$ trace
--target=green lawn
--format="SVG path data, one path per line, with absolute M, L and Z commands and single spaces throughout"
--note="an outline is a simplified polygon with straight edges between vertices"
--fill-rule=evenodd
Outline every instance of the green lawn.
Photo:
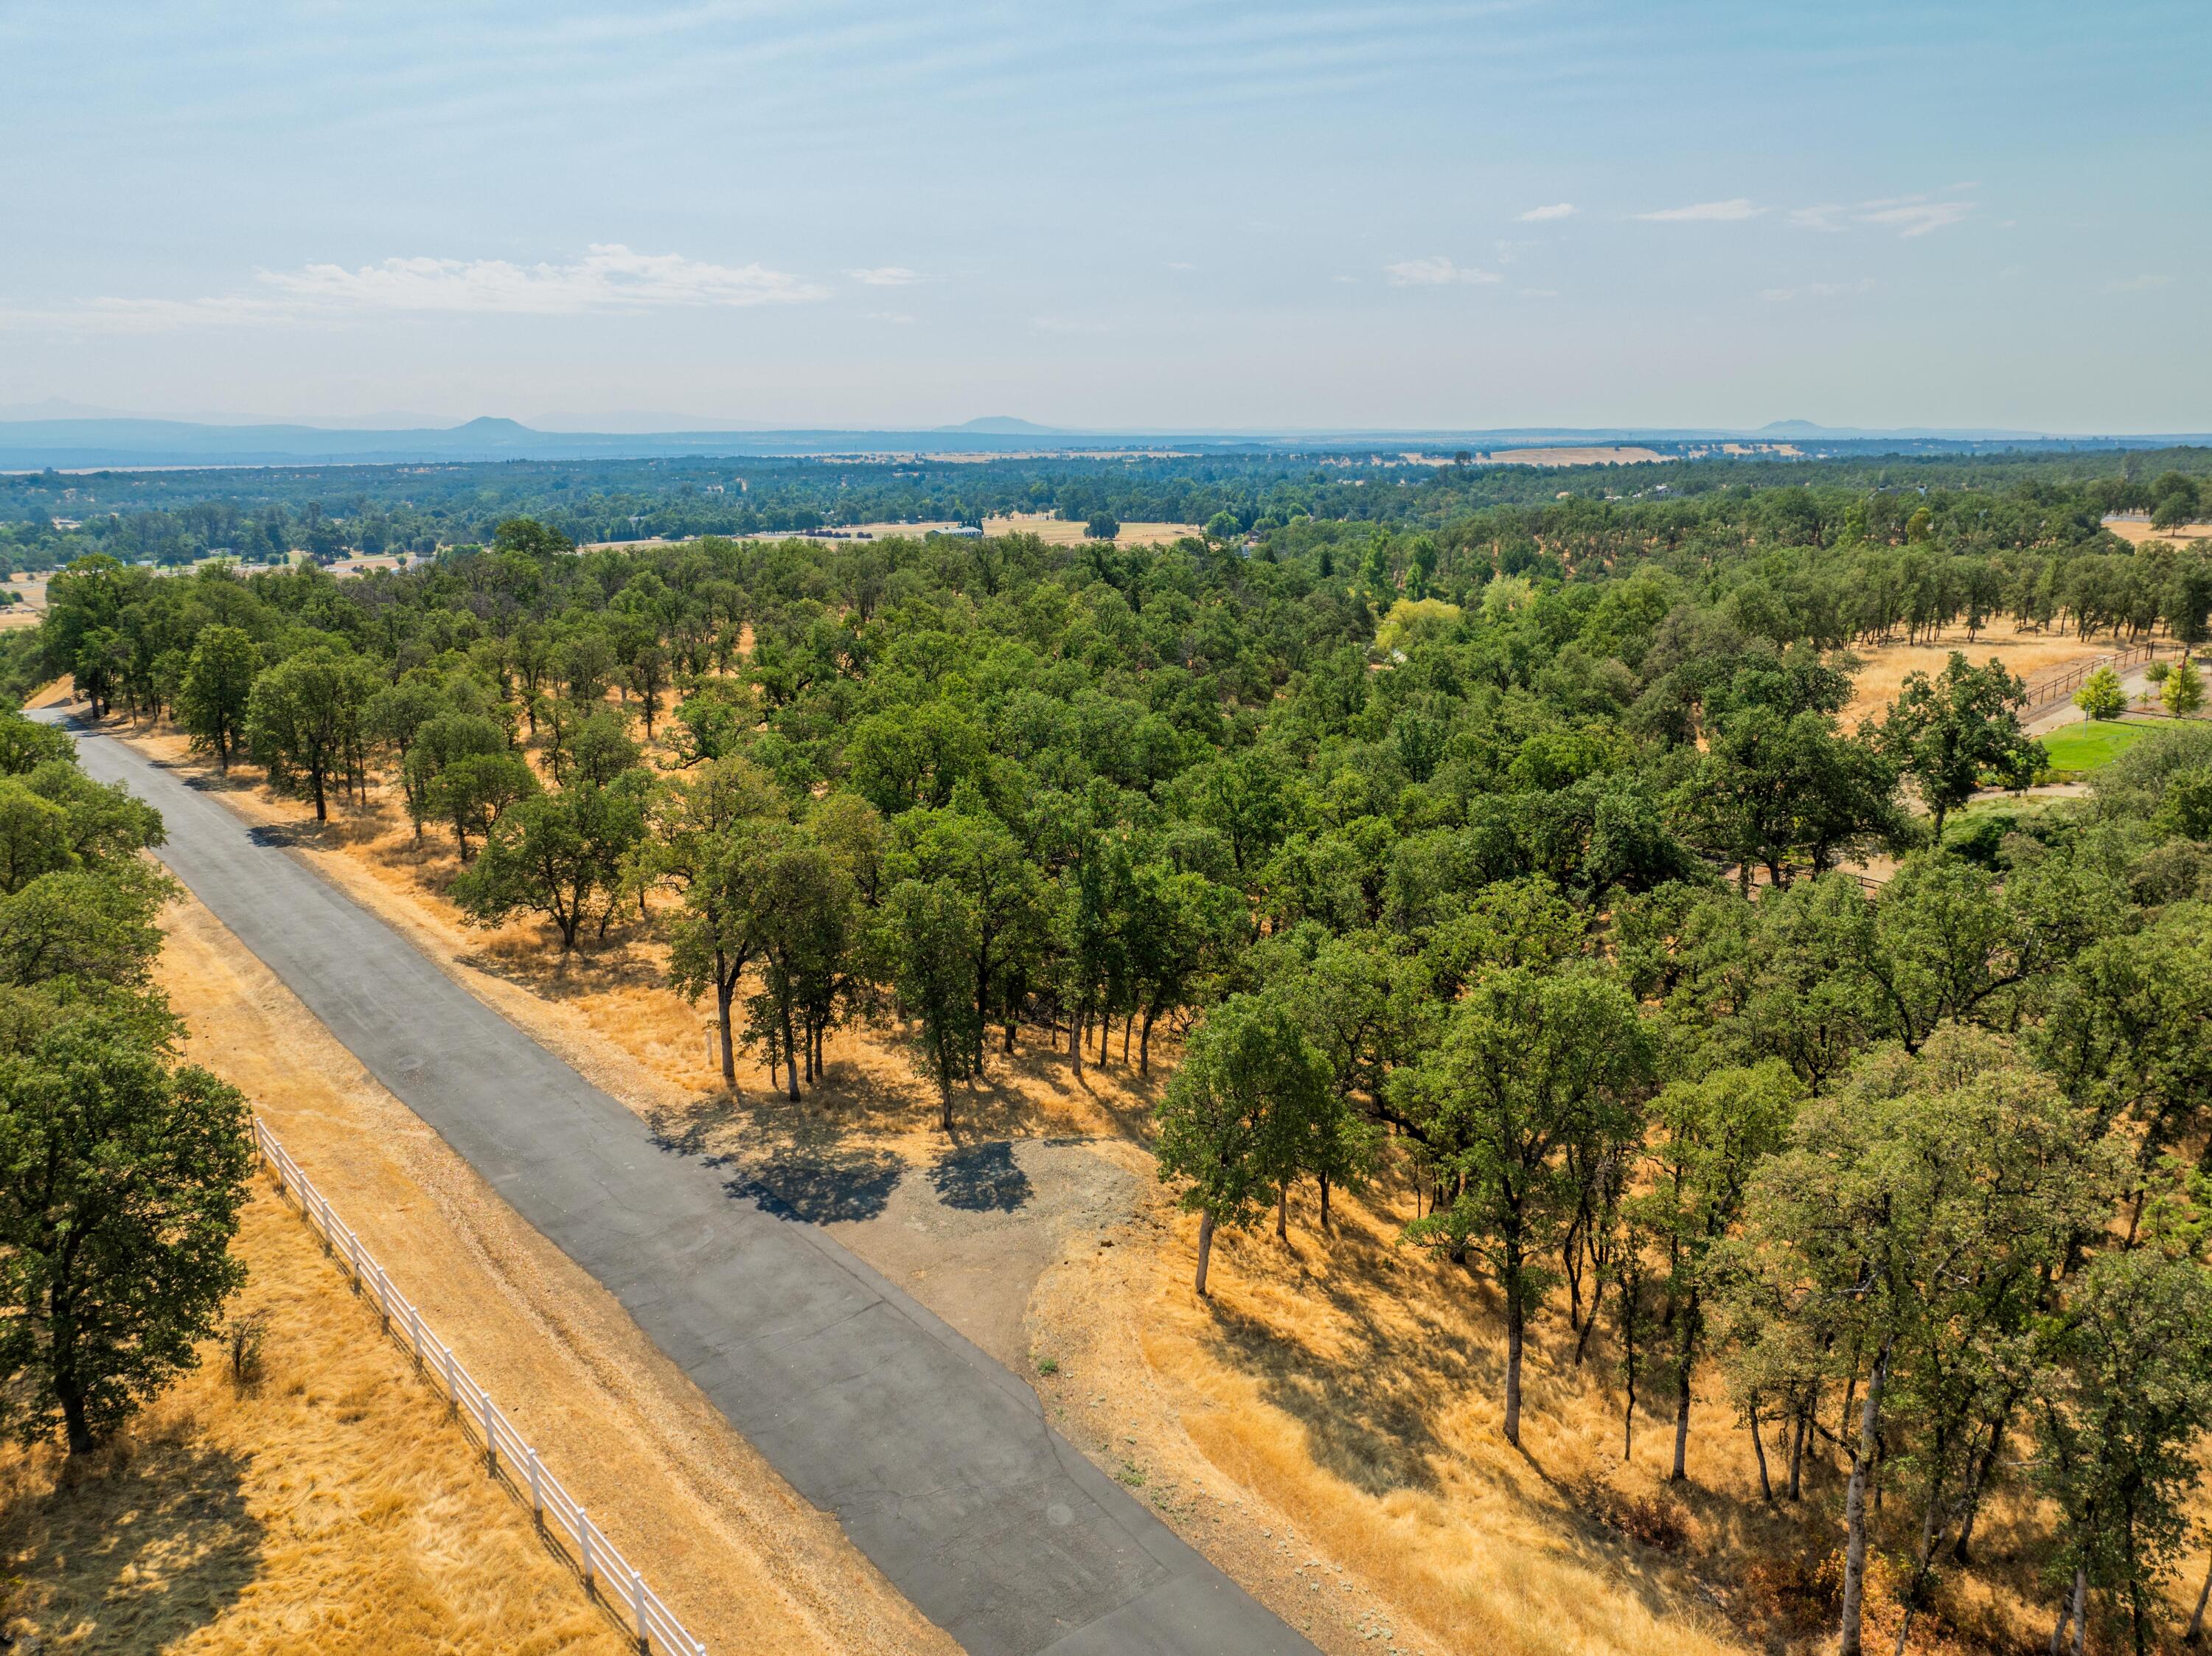
M 2088 720 L 2060 727 L 2040 738 L 2047 751 L 2049 768 L 2052 773 L 2077 774 L 2093 771 L 2108 763 L 2158 727 L 2149 723 L 2114 720 Z

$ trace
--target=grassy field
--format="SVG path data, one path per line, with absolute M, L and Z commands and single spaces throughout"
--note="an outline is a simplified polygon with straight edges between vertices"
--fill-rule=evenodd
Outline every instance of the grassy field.
M 2091 639 L 2016 628 L 2008 618 L 1995 618 L 1969 641 L 1965 627 L 1956 626 L 1924 642 L 1854 646 L 1852 652 L 1863 663 L 1841 721 L 1849 729 L 1865 719 L 1880 719 L 1910 674 L 1921 671 L 1932 676 L 1942 670 L 1952 652 L 1962 652 L 1977 666 L 1996 658 L 2014 675 L 2029 682 L 2110 653 L 2115 646 L 2111 638 Z
M 2078 775 L 2100 768 L 2160 727 L 2148 722 L 2118 720 L 2085 720 L 2063 725 L 2040 737 L 2046 749 L 2050 772 L 2061 776 Z
M 24 1582 L 10 1628 L 27 1648 L 244 1655 L 483 1650 L 614 1656 L 632 1647 L 535 1534 L 526 1513 L 486 1472 L 433 1392 L 419 1380 L 296 1213 L 263 1186 L 246 1210 L 236 1251 L 252 1273 L 238 1309 L 265 1319 L 263 1379 L 240 1384 L 212 1347 L 201 1369 L 173 1386 L 87 1467 L 67 1467 L 56 1449 L 0 1451 L 0 1571 Z

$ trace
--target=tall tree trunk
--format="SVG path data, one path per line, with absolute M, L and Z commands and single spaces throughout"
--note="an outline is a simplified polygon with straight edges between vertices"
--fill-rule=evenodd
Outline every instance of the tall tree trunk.
M 1686 1446 L 1688 1439 L 1692 1395 L 1691 1361 L 1686 1355 L 1678 1365 L 1675 1429 L 1670 1482 L 1686 1481 Z
M 1149 1039 L 1157 1014 L 1157 1007 L 1148 1006 L 1143 1016 L 1139 1045 L 1139 1066 L 1140 1075 L 1149 1075 Z
M 2212 1560 L 2208 1560 L 2207 1572 L 2190 1622 L 2183 1635 L 2183 1643 L 2193 1646 L 2201 1642 L 2209 1599 L 2212 1601 Z
M 2051 1656 L 2058 1656 L 2064 1647 L 2065 1637 L 2069 1624 L 2075 1624 L 2074 1648 L 2078 1656 L 2086 1647 L 2086 1629 L 2081 1625 L 2086 1615 L 2086 1571 L 2077 1566 L 2070 1594 L 2062 1601 L 2057 1621 L 2054 1627 L 2048 1647 Z
M 1601 1274 L 1595 1278 L 1589 1313 L 1577 1337 L 1574 1358 L 1576 1365 L 1578 1368 L 1583 1362 L 1587 1345 L 1598 1320 L 1606 1285 L 1605 1277 Z
M 1866 1499 L 1869 1472 L 1877 1448 L 1881 1400 L 1891 1349 L 1885 1342 L 1872 1365 L 1863 1408 L 1858 1436 L 1853 1452 L 1845 1509 L 1847 1536 L 1837 1656 L 1862 1656 L 1862 1617 L 1867 1549 Z
M 1319 1217 L 1322 1229 L 1326 1232 L 1330 1227 L 1330 1177 L 1324 1172 L 1316 1175 L 1319 1190 Z
M 1757 1403 L 1753 1401 L 1747 1411 L 1747 1424 L 1754 1449 L 1763 1501 L 1771 1507 L 1775 1502 L 1766 1455 L 1764 1448 Z
M 1287 1244 L 1287 1194 L 1289 1180 L 1285 1178 L 1279 1182 L 1278 1221 L 1277 1227 L 1279 1240 Z
M 1509 1444 L 1519 1448 L 1525 1313 L 1518 1238 L 1509 1236 L 1506 1241 L 1508 1348 L 1504 1431 Z
M 787 1101 L 796 1103 L 801 1099 L 799 1048 L 790 1010 L 787 1005 L 781 1012 L 785 1059 L 788 1080 Z
M 1904 1656 L 1911 1629 L 1940 1534 L 1938 1520 L 1943 1479 L 1945 1435 L 1939 1432 L 1935 1441 L 1934 1468 L 1930 1475 L 1923 1518 L 1923 1533 L 1912 1570 L 1902 1596 L 1902 1615 L 1893 1656 Z
M 1996 1464 L 2011 1404 L 2008 1398 L 2006 1408 L 1990 1423 L 1990 1436 L 1971 1475 L 1966 1492 L 1964 1513 L 1960 1533 L 1952 1551 L 1954 1561 L 1963 1567 L 1971 1562 L 1971 1541 L 1988 1478 Z
M 1214 1216 L 1210 1210 L 1201 1211 L 1194 1283 L 1195 1292 L 1200 1296 L 1207 1295 L 1207 1277 L 1215 1225 Z
M 83 1392 L 74 1382 L 57 1377 L 53 1386 L 63 1410 L 69 1452 L 72 1457 L 90 1453 L 96 1445 L 89 1428 Z
M 1810 1407 L 1801 1407 L 1796 1416 L 1790 1448 L 1787 1497 L 1793 1503 L 1802 1499 L 1802 1473 L 1811 1415 Z
M 1070 1054 L 1073 1073 L 1078 1080 L 1082 1077 L 1084 1064 L 1083 1046 L 1084 1021 L 1081 1012 L 1071 1010 Z
M 732 1005 L 735 984 L 734 977 L 726 977 L 718 969 L 717 979 L 717 1016 L 720 1065 L 725 1086 L 734 1091 L 737 1085 L 732 1030 Z

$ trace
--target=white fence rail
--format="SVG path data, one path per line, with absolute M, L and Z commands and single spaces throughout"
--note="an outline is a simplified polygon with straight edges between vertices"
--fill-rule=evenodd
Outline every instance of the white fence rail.
M 447 1345 L 425 1325 L 416 1307 L 395 1289 L 384 1271 L 257 1115 L 253 1125 L 257 1149 L 281 1192 L 291 1195 L 361 1289 L 373 1298 L 386 1328 L 409 1351 L 419 1368 L 446 1392 L 456 1415 L 483 1444 L 489 1471 L 505 1473 L 510 1487 L 530 1503 L 534 1520 L 574 1558 L 587 1592 L 605 1600 L 629 1621 L 641 1652 L 666 1652 L 677 1656 L 706 1656 L 706 1646 L 690 1635 L 543 1463 Z

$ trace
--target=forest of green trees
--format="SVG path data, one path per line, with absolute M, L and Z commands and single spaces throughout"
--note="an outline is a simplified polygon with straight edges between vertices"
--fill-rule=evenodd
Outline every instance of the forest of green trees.
M 177 888 L 139 853 L 164 837 L 159 815 L 115 785 L 101 786 L 82 774 L 66 732 L 0 710 L 0 1433 L 27 1443 L 60 1435 L 74 1456 L 90 1453 L 179 1371 L 192 1366 L 245 1272 L 230 1255 L 252 1157 L 246 1103 L 234 1089 L 178 1058 L 184 1029 L 150 976 L 162 939 L 157 917 Z
M 1267 538 L 1303 519 L 1437 530 L 1491 507 L 1514 507 L 1499 525 L 1536 536 L 1559 514 L 1626 543 L 1735 537 L 1752 496 L 1788 516 L 1755 525 L 1762 539 L 1820 523 L 1833 539 L 1855 507 L 1903 522 L 1919 504 L 1930 504 L 1944 544 L 2022 546 L 2022 514 L 2067 519 L 2072 539 L 2094 538 L 2103 513 L 2138 512 L 2166 525 L 2212 514 L 2212 455 L 2204 451 L 1881 453 L 1815 461 L 1745 458 L 1682 460 L 1626 468 L 1403 464 L 1401 455 L 1357 449 L 1302 454 L 1256 451 L 957 461 L 925 458 L 530 462 L 0 475 L 0 557 L 10 569 L 56 568 L 89 551 L 166 566 L 222 554 L 248 563 L 280 563 L 295 549 L 327 561 L 347 554 L 417 553 L 486 543 L 501 520 L 529 515 L 581 543 L 696 536 L 781 534 L 877 522 L 981 521 L 993 513 L 1045 511 L 1069 521 L 1172 522 L 1208 525 L 1218 536 Z
M 1626 1431 L 1656 1403 L 1672 1416 L 1680 1477 L 1702 1431 L 1747 1432 L 1772 1502 L 1811 1502 L 1818 1467 L 1843 1463 L 1844 1649 L 1856 1652 L 1869 1544 L 1895 1553 L 1908 1614 L 1973 1553 L 1976 1521 L 1998 1490 L 2039 1495 L 2033 1551 L 2057 1616 L 2148 1631 L 2190 1527 L 2212 1395 L 2212 1285 L 2205 1277 L 2212 1059 L 2212 726 L 2177 724 L 2100 772 L 2089 798 L 2053 810 L 1970 803 L 2037 774 L 2019 681 L 1966 646 L 1878 718 L 1847 729 L 1853 645 L 1992 623 L 2199 644 L 2212 606 L 2212 561 L 2187 544 L 2127 548 L 2100 526 L 2106 509 L 2198 497 L 2191 474 L 1893 490 L 1833 480 L 1616 501 L 1589 495 L 1375 519 L 1181 503 L 1206 535 L 1161 548 L 1049 547 L 1030 537 L 830 544 L 726 539 L 579 555 L 559 527 L 516 516 L 422 568 L 338 580 L 317 567 L 166 576 L 94 553 L 53 577 L 49 617 L 9 662 L 18 688 L 69 672 L 98 713 L 173 719 L 219 764 L 246 761 L 330 816 L 388 779 L 421 834 L 449 839 L 463 867 L 452 894 L 478 920 L 541 916 L 550 950 L 660 927 L 676 986 L 717 1009 L 726 1079 L 756 1061 L 798 1098 L 841 1023 L 895 1015 L 949 1126 L 967 1083 L 1024 1041 L 1057 1043 L 1078 1067 L 1120 1050 L 1144 1068 L 1164 1027 L 1186 1040 L 1159 1112 L 1160 1168 L 1200 1218 L 1200 1292 L 1216 1227 L 1262 1223 L 1390 1174 L 1419 1192 L 1407 1236 L 1494 1283 L 1505 1310 L 1504 1433 L 1517 1441 L 1525 1330 L 1564 1319 L 1581 1360 L 1615 1364 Z M 1897 861 L 1879 887 L 1849 870 L 1876 852 Z M 1723 1376 L 1734 1420 L 1698 1416 Z

